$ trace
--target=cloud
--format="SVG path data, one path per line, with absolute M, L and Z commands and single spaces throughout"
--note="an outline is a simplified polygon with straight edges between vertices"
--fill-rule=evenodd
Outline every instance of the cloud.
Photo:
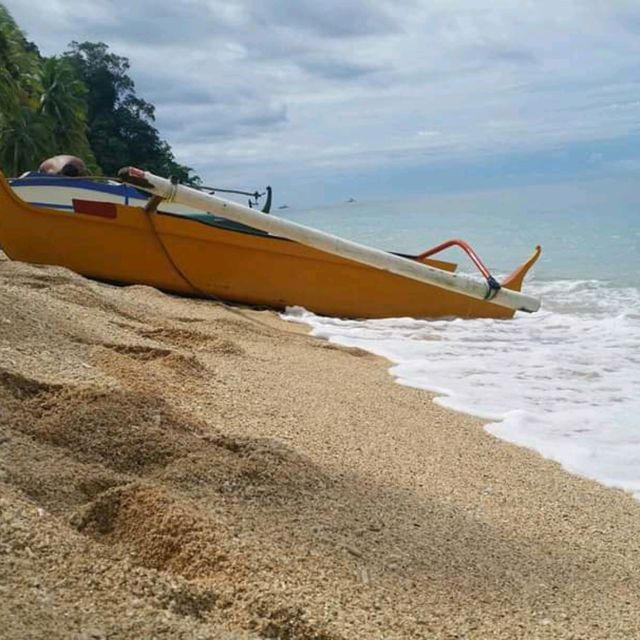
M 277 24 L 293 31 L 301 30 L 317 36 L 329 38 L 348 38 L 362 36 L 381 35 L 394 32 L 399 29 L 399 24 L 390 8 L 382 2 L 371 2 L 367 0 L 324 0 L 320 2 L 309 0 L 269 0 L 250 3 L 250 13 L 257 23 L 266 28 Z
M 494 48 L 485 48 L 482 54 L 488 62 L 493 62 L 511 64 L 518 66 L 527 65 L 535 65 L 538 59 L 531 51 L 522 48 L 510 47 L 502 47 L 498 46 Z
M 302 69 L 313 75 L 328 79 L 343 80 L 354 80 L 374 73 L 379 70 L 375 67 L 322 55 L 316 55 L 299 58 L 296 64 Z
M 287 120 L 287 111 L 284 105 L 272 104 L 246 100 L 232 103 L 225 101 L 216 101 L 185 104 L 162 105 L 158 110 L 158 117 L 165 127 L 180 133 L 181 137 L 203 140 L 203 145 L 209 145 L 213 139 L 235 139 L 239 136 L 250 136 L 255 133 L 283 125 Z

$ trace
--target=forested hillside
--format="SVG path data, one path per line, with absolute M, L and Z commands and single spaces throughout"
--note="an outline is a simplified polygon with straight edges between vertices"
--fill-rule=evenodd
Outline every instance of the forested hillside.
M 111 52 L 105 43 L 71 42 L 67 51 L 52 57 L 41 56 L 36 44 L 29 42 L 4 6 L 0 3 L 0 168 L 5 175 L 12 176 L 37 168 L 42 160 L 50 156 L 63 153 L 81 156 L 95 174 L 114 175 L 122 165 L 137 165 L 161 175 L 176 175 L 183 183 L 199 183 L 191 168 L 178 164 L 168 143 L 162 139 L 154 126 L 154 106 L 136 95 L 134 83 L 128 74 L 130 61 Z

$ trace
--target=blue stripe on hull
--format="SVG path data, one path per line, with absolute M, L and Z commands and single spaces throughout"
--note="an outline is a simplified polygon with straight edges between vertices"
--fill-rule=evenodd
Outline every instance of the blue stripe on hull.
M 56 204 L 52 203 L 38 202 L 29 202 L 27 203 L 33 206 L 54 209 L 67 210 L 74 211 L 74 207 L 71 205 Z

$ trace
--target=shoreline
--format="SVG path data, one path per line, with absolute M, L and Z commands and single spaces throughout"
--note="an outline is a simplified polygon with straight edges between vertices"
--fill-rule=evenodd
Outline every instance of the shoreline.
M 432 403 L 434 394 L 396 384 L 383 358 L 308 336 L 304 326 L 280 319 L 275 313 L 169 296 L 147 287 L 116 287 L 92 282 L 59 267 L 39 267 L 0 259 L 0 468 L 1 614 L 10 637 L 92 637 L 349 638 L 576 638 L 628 638 L 640 635 L 640 506 L 630 495 L 573 475 L 535 452 L 494 437 L 482 427 L 487 422 Z
M 476 340 L 485 333 L 478 321 L 447 322 L 398 318 L 352 322 L 319 316 L 294 307 L 282 316 L 289 321 L 303 323 L 311 327 L 310 335 L 327 340 L 336 345 L 361 348 L 386 359 L 388 372 L 397 384 L 433 394 L 433 402 L 450 410 L 482 420 L 486 431 L 499 439 L 530 450 L 561 466 L 566 472 L 630 494 L 636 501 L 640 501 L 640 482 L 635 456 L 634 398 L 633 333 L 639 327 L 627 324 L 628 334 L 615 345 L 605 344 L 600 352 L 590 351 L 585 336 L 573 343 L 564 323 L 576 322 L 575 334 L 583 325 L 586 337 L 593 328 L 579 313 L 572 317 L 552 309 L 532 323 L 526 316 L 514 322 L 497 323 L 503 342 L 518 350 L 525 343 L 525 359 L 537 364 L 522 363 L 510 357 L 507 347 L 496 357 L 491 349 L 478 348 Z M 562 345 L 563 338 L 571 345 L 552 358 L 544 352 L 549 344 Z M 616 394 L 607 393 L 606 380 L 620 389 Z M 606 325 L 605 314 L 600 310 L 598 322 Z M 544 357 L 548 365 L 540 365 Z M 589 370 L 580 374 L 581 367 Z

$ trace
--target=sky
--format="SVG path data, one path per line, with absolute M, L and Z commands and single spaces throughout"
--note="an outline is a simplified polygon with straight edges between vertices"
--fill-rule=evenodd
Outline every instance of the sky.
M 557 194 L 558 184 L 606 184 L 613 201 L 629 205 L 615 181 L 628 186 L 630 177 L 640 175 L 640 3 L 636 0 L 220 0 L 94 0 L 81 4 L 67 0 L 48 0 L 45 11 L 24 0 L 2 0 L 19 25 L 46 56 L 62 53 L 70 41 L 105 41 L 114 53 L 129 58 L 137 94 L 156 106 L 156 128 L 171 145 L 178 160 L 194 168 L 207 184 L 253 189 L 271 183 L 280 198 L 294 205 L 339 202 L 350 197 L 373 200 L 537 186 Z

